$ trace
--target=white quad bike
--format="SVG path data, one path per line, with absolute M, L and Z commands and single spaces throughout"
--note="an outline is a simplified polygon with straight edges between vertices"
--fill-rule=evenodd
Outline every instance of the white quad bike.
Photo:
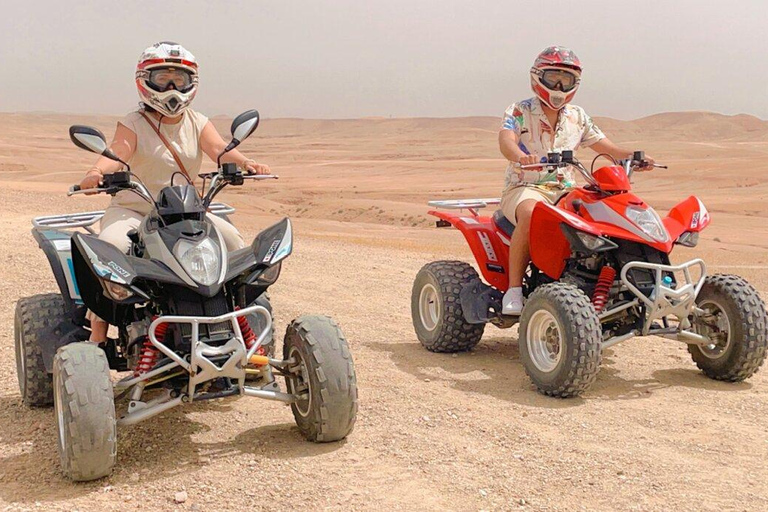
M 352 431 L 357 411 L 356 373 L 347 342 L 334 320 L 324 316 L 301 316 L 287 325 L 282 358 L 274 358 L 272 312 L 265 292 L 278 278 L 282 262 L 292 252 L 292 226 L 287 218 L 261 232 L 247 248 L 228 252 L 221 235 L 205 215 L 227 215 L 235 209 L 212 200 L 224 187 L 277 176 L 246 176 L 233 165 L 219 163 L 217 172 L 202 176 L 211 180 L 208 192 L 202 198 L 192 183 L 162 189 L 156 200 L 128 170 L 105 176 L 99 192 L 113 195 L 122 190 L 133 191 L 153 206 L 138 230 L 128 233 L 133 245 L 128 255 L 96 237 L 92 227 L 105 212 L 36 217 L 33 221 L 33 234 L 50 263 L 61 293 L 38 295 L 18 300 L 15 318 L 15 343 L 18 377 L 23 403 L 35 407 L 54 405 L 60 457 L 64 474 L 76 481 L 94 480 L 110 473 L 116 460 L 118 427 L 131 425 L 183 404 L 205 400 L 244 395 L 289 403 L 302 436 L 317 443 L 341 440 Z M 73 125 L 69 134 L 76 146 L 118 161 L 97 129 Z M 98 345 L 88 342 L 87 308 L 118 329 L 119 337 Z M 235 147 L 258 127 L 259 113 L 253 109 L 234 119 L 231 129 L 233 139 L 221 155 Z M 117 417 L 115 401 L 127 395 L 127 407 Z M 110 370 L 129 373 L 113 383 Z M 282 391 L 274 376 L 284 376 L 288 390 Z M 86 192 L 73 185 L 68 195 Z

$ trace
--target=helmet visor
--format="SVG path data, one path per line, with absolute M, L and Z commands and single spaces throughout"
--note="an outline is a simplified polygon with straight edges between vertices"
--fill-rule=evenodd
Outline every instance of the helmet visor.
M 149 72 L 149 76 L 147 82 L 155 89 L 160 92 L 164 92 L 172 87 L 181 92 L 186 92 L 193 84 L 193 78 L 191 73 L 187 70 L 181 68 L 171 67 L 154 68 Z
M 546 69 L 541 72 L 540 79 L 543 85 L 552 90 L 559 90 L 564 92 L 568 92 L 574 89 L 578 83 L 578 78 L 576 74 L 570 71 L 562 69 Z

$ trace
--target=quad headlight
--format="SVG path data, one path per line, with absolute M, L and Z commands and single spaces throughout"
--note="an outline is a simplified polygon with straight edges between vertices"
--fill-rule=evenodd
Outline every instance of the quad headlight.
M 205 238 L 197 243 L 182 239 L 177 244 L 174 250 L 174 254 L 184 269 L 190 276 L 195 281 L 202 285 L 209 286 L 217 282 L 221 271 L 221 252 L 217 244 L 211 238 Z
M 626 217 L 630 220 L 647 235 L 658 242 L 668 242 L 669 236 L 660 218 L 652 207 L 642 208 L 635 206 L 628 206 L 625 213 Z

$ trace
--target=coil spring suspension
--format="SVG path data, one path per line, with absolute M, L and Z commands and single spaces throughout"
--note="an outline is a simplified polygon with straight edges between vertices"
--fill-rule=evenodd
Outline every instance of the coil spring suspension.
M 616 270 L 608 265 L 602 267 L 599 277 L 592 296 L 592 302 L 596 312 L 600 313 L 605 307 L 608 301 L 610 290 L 616 275 Z
M 152 369 L 159 359 L 160 351 L 152 345 L 151 341 L 147 338 L 143 341 L 142 351 L 133 376 L 138 376 Z M 163 323 L 158 325 L 155 331 L 155 335 L 158 341 L 163 342 L 169 324 Z
M 238 324 L 240 329 L 247 348 L 250 349 L 256 341 L 257 338 L 248 321 L 245 316 L 237 317 Z M 263 346 L 256 349 L 256 354 L 261 355 L 266 355 L 266 351 Z M 239 307 L 236 307 L 236 311 L 240 309 Z

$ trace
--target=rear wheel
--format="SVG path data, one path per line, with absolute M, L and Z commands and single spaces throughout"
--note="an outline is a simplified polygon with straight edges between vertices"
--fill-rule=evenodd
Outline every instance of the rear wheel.
M 291 322 L 286 331 L 283 350 L 284 359 L 293 359 L 294 363 L 289 369 L 286 378 L 288 392 L 301 397 L 291 407 L 297 425 L 305 439 L 316 442 L 330 442 L 345 438 L 353 429 L 358 408 L 356 378 L 353 360 L 347 342 L 336 323 L 327 316 L 302 316 Z
M 27 406 L 40 407 L 53 405 L 53 396 L 52 377 L 47 371 L 43 360 L 42 345 L 48 343 L 55 347 L 57 340 L 50 340 L 50 336 L 55 336 L 54 327 L 67 318 L 64 305 L 64 301 L 60 294 L 44 294 L 20 299 L 17 303 L 14 322 L 14 334 L 17 375 L 22 400 Z
M 563 283 L 552 283 L 537 288 L 529 297 L 522 312 L 519 331 L 519 350 L 526 372 L 541 393 L 551 396 L 565 398 L 579 395 L 591 385 L 598 373 L 601 357 L 601 329 L 597 314 L 587 296 L 576 287 Z
M 54 401 L 60 460 L 64 474 L 74 481 L 89 481 L 109 475 L 115 463 L 117 440 L 113 388 L 110 380 L 108 361 L 103 350 L 91 343 L 72 343 L 59 349 L 54 359 L 53 375 Z
M 745 280 L 739 276 L 719 274 L 707 277 L 696 300 L 697 306 L 704 311 L 704 315 L 693 315 L 692 322 L 695 332 L 712 340 L 712 344 L 706 346 L 690 345 L 688 347 L 694 361 L 704 374 L 713 379 L 733 382 L 742 381 L 752 376 L 764 362 L 768 341 L 768 317 L 765 304 L 755 289 Z
M 479 278 L 475 269 L 465 262 L 455 261 L 437 261 L 425 265 L 416 276 L 412 292 L 411 306 L 412 320 L 417 337 L 423 346 L 430 351 L 447 353 L 471 350 L 481 340 L 486 324 L 471 324 L 465 319 L 460 300 L 460 293 L 464 286 Z

